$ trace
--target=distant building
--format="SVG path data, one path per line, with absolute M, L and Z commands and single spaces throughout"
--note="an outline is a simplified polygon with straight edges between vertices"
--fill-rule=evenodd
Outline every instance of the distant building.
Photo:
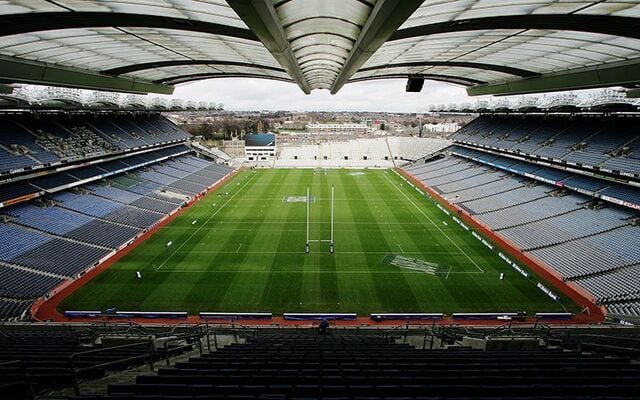
M 361 122 L 371 128 L 375 129 L 379 129 L 382 127 L 380 126 L 385 126 L 387 125 L 387 121 L 383 119 L 365 119 Z
M 427 124 L 423 125 L 423 132 L 434 133 L 452 133 L 458 130 L 461 127 L 456 123 L 438 123 L 436 124 Z
M 307 124 L 303 121 L 287 120 L 288 121 L 284 121 L 281 128 L 287 130 L 304 130 Z
M 306 127 L 306 131 L 309 133 L 336 134 L 366 134 L 369 128 L 366 124 L 345 123 L 343 124 L 308 124 Z
M 276 136 L 272 133 L 266 133 L 264 134 L 248 134 L 244 136 L 246 159 L 249 161 L 272 161 L 276 154 Z

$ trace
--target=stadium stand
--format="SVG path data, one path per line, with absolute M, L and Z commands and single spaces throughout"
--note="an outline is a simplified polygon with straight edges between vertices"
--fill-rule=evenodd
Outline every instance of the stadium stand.
M 0 289 L 0 297 L 10 297 L 28 299 L 32 299 L 44 295 L 47 291 L 61 283 L 63 279 L 50 276 L 37 274 L 32 272 L 0 265 L 0 279 L 2 282 Z
M 72 165 L 74 161 L 100 156 L 108 160 L 59 172 L 55 170 L 19 181 L 0 184 L 1 201 L 8 202 L 0 211 L 0 280 L 4 283 L 0 289 L 0 319 L 23 318 L 30 303 L 66 280 L 73 279 L 132 240 L 186 203 L 193 196 L 206 190 L 230 172 L 232 168 L 194 157 L 186 144 L 175 144 L 189 136 L 164 118 L 154 115 L 144 115 L 60 116 L 54 114 L 36 119 L 26 114 L 0 116 L 0 125 L 3 129 L 2 147 L 24 154 L 22 158 L 13 156 L 10 165 L 31 168 L 44 165 L 46 159 L 51 167 L 62 162 Z M 25 173 L 12 168 L 2 170 L 6 174 Z M 108 155 L 116 153 L 120 158 L 109 160 Z M 129 155 L 134 147 L 145 149 Z M 169 147 L 146 149 L 146 147 L 164 145 Z M 83 150 L 74 150 L 78 143 L 82 144 Z
M 368 167 L 387 168 L 411 162 L 428 156 L 448 146 L 451 142 L 446 139 L 403 137 L 362 138 L 340 141 L 331 141 L 315 144 L 288 145 L 280 148 L 273 166 L 283 168 L 308 167 L 329 168 L 364 168 Z
M 493 148 L 512 154 L 546 158 L 554 161 L 577 165 L 587 168 L 610 172 L 625 173 L 637 176 L 640 174 L 640 143 L 637 139 L 637 118 L 589 116 L 577 116 L 570 118 L 566 116 L 551 115 L 543 119 L 537 116 L 521 116 L 480 116 L 450 137 L 457 142 Z
M 573 281 L 594 295 L 597 301 L 608 306 L 610 311 L 624 315 L 639 315 L 637 266 L 640 262 L 639 247 L 640 229 L 637 224 L 640 205 L 640 188 L 622 183 L 624 179 L 611 180 L 564 169 L 569 164 L 600 171 L 608 171 L 603 165 L 621 160 L 619 149 L 624 148 L 624 158 L 629 161 L 626 170 L 609 170 L 610 174 L 633 174 L 638 166 L 630 156 L 634 154 L 636 118 L 606 118 L 578 117 L 571 119 L 561 116 L 504 116 L 482 115 L 451 136 L 455 143 L 446 150 L 451 156 L 414 163 L 404 169 L 440 194 L 448 201 L 467 211 L 476 219 L 558 272 L 567 280 Z M 537 164 L 540 156 L 559 162 L 558 166 Z
M 247 399 L 252 398 L 401 399 L 470 399 L 552 399 L 574 397 L 595 399 L 632 398 L 630 393 L 640 388 L 637 381 L 638 367 L 626 356 L 610 357 L 542 348 L 516 351 L 484 351 L 461 347 L 432 350 L 419 350 L 407 344 L 397 344 L 378 335 L 345 335 L 323 336 L 279 334 L 249 338 L 247 343 L 229 345 L 217 351 L 177 363 L 171 368 L 161 368 L 157 374 L 138 375 L 135 383 L 110 383 L 107 396 L 79 397 L 74 399 L 159 398 L 185 399 L 190 398 L 222 399 L 227 398 Z
M 39 330 L 26 327 L 11 327 L 0 330 L 0 397 L 8 399 L 30 399 L 35 394 L 43 394 L 48 389 L 59 389 L 77 384 L 81 380 L 92 380 L 127 368 L 177 355 L 192 349 L 191 344 L 176 340 L 166 347 L 154 344 L 153 338 L 141 336 L 137 341 L 127 341 L 126 335 L 115 329 L 111 335 L 96 336 L 96 332 L 77 329 L 65 329 Z M 23 382 L 27 382 L 30 390 L 25 393 L 16 393 L 14 388 L 5 386 L 9 383 Z M 123 340 L 125 344 L 114 345 L 105 343 L 109 338 Z M 165 334 L 157 333 L 157 338 L 166 338 Z
M 0 173 L 5 174 L 19 172 L 20 170 L 53 165 L 127 151 L 136 148 L 143 148 L 185 140 L 188 135 L 163 118 L 153 116 L 146 119 L 140 116 L 131 118 L 132 122 L 126 117 L 114 115 L 95 117 L 77 116 L 53 117 L 38 119 L 28 114 L 17 116 L 0 116 L 0 142 L 2 154 L 0 158 Z

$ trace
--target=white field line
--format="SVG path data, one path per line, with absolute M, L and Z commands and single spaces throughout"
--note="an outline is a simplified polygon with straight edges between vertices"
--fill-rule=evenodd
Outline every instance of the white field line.
M 401 245 L 399 244 L 396 245 L 399 247 L 399 248 L 401 252 L 401 253 L 405 254 L 405 253 Z
M 445 277 L 445 280 L 447 280 L 451 272 L 451 268 L 452 270 L 451 266 L 450 266 L 447 273 Z
M 394 229 L 384 229 L 383 232 L 428 232 L 435 230 L 431 228 L 424 228 L 404 229 L 396 228 Z M 226 232 L 224 231 L 239 232 L 243 231 L 250 232 L 254 232 L 256 229 L 248 228 L 237 229 L 229 228 L 221 228 L 220 226 L 216 226 L 216 232 Z M 341 229 L 340 232 L 377 232 L 381 230 L 377 229 L 370 229 L 362 228 L 360 229 Z M 282 229 L 265 229 L 261 228 L 259 233 L 276 232 L 282 232 Z M 304 232 L 307 230 L 300 228 L 296 229 L 287 229 L 285 233 L 298 232 Z M 179 229 L 188 230 L 188 227 L 182 227 Z M 456 229 L 447 229 L 450 231 L 454 231 Z M 174 227 L 171 228 L 174 230 Z
M 237 194 L 241 192 L 252 179 L 246 179 L 244 185 L 238 190 L 221 206 L 202 224 L 182 243 L 177 247 L 175 251 L 170 254 L 158 267 L 155 267 L 155 271 L 158 271 L 187 243 L 203 228 L 209 223 L 211 219 L 217 215 L 227 204 L 233 200 Z
M 243 245 L 243 243 L 240 243 L 236 251 L 236 253 L 238 253 Z
M 173 253 L 189 254 L 187 253 L 200 254 L 237 254 L 237 251 L 227 251 L 205 250 L 195 250 L 181 251 L 177 250 Z M 417 255 L 464 255 L 464 253 L 446 251 L 441 252 L 405 252 L 402 254 Z M 239 254 L 301 254 L 300 251 L 244 251 Z M 337 251 L 333 254 L 356 255 L 381 254 L 385 255 L 391 253 L 388 251 L 381 252 L 361 251 L 355 251 L 351 252 L 347 251 Z
M 276 197 L 266 197 L 262 198 L 258 197 L 244 197 L 235 201 L 237 202 L 248 201 L 255 201 L 257 200 L 268 201 L 281 200 Z M 373 202 L 403 202 L 403 200 L 394 198 L 388 198 L 380 197 L 376 199 L 369 199 Z M 297 196 L 285 196 L 282 198 L 282 202 L 288 204 L 295 204 L 300 203 L 304 204 L 304 201 L 299 201 L 287 202 L 285 197 L 299 197 Z M 360 199 L 354 198 L 335 198 L 334 201 L 346 201 L 348 202 L 357 201 Z M 315 197 L 312 202 L 328 201 L 332 200 L 329 198 Z
M 465 251 L 461 249 L 459 245 L 452 239 L 441 229 L 439 225 L 434 222 L 414 201 L 403 191 L 386 175 L 382 175 L 396 188 L 396 190 L 400 193 L 434 226 L 436 227 L 438 231 L 450 241 L 460 252 L 464 254 L 469 261 L 479 270 L 484 273 L 484 271 Z
M 304 274 L 340 274 L 344 275 L 355 274 L 395 274 L 404 273 L 411 270 L 403 271 L 375 271 L 371 270 L 337 271 L 326 271 L 294 270 L 226 270 L 204 269 L 178 269 L 174 270 L 170 269 L 166 269 L 158 272 L 163 273 L 231 273 L 270 274 L 274 273 L 281 274 L 293 273 Z M 446 275 L 453 274 L 483 274 L 483 272 L 477 271 L 451 271 Z M 420 271 L 413 271 L 409 273 L 430 275 Z

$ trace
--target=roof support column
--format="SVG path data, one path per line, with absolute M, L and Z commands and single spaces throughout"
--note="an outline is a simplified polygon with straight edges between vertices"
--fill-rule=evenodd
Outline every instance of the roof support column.
M 305 94 L 309 94 L 311 90 L 303 75 L 299 65 L 294 55 L 279 18 L 271 0 L 227 0 L 227 2 L 260 40 L 298 85 L 302 89 Z
M 350 52 L 345 63 L 331 88 L 331 93 L 336 94 L 340 89 L 357 71 L 378 49 L 411 15 L 423 2 L 423 0 L 378 0 L 370 14 L 356 42 Z

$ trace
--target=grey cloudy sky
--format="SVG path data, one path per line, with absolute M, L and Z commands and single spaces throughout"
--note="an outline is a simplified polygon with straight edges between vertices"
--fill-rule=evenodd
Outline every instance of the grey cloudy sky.
M 188 100 L 222 102 L 226 110 L 281 110 L 318 111 L 370 111 L 415 112 L 420 108 L 431 104 L 456 103 L 477 100 L 467 96 L 463 87 L 427 80 L 421 93 L 405 93 L 406 79 L 397 79 L 354 83 L 345 85 L 337 95 L 332 95 L 326 90 L 314 90 L 310 95 L 306 95 L 294 84 L 283 82 L 260 79 L 234 78 L 220 78 L 205 81 L 195 82 L 177 87 L 173 96 Z

